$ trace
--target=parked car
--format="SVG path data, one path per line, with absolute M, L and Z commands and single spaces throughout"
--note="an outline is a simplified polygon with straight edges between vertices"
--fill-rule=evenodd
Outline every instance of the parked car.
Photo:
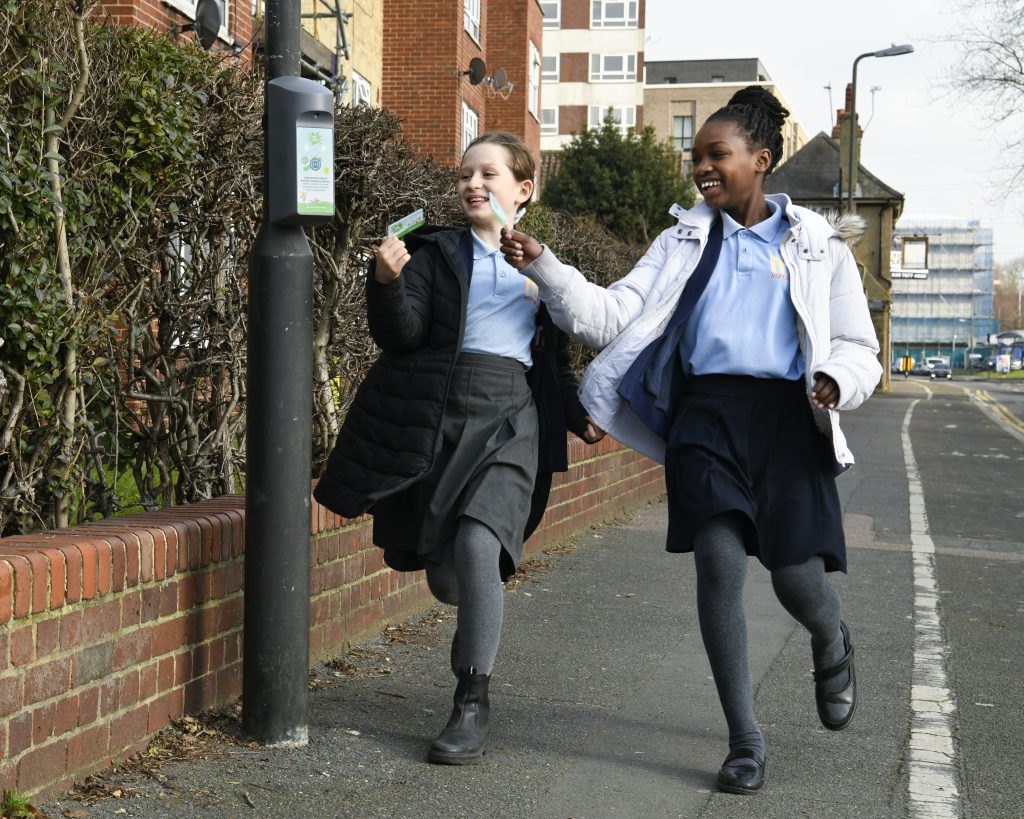
M 943 379 L 952 380 L 952 371 L 947 365 L 934 365 L 928 372 L 929 377 L 932 379 Z

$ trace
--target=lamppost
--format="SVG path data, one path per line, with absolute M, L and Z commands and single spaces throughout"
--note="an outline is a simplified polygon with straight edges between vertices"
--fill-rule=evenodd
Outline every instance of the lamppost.
M 950 364 L 951 373 L 955 366 L 955 350 L 957 335 L 955 332 L 952 337 L 951 351 Z
M 900 45 L 893 45 L 888 48 L 859 55 L 853 63 L 851 93 L 849 166 L 847 172 L 847 211 L 852 213 L 854 209 L 853 205 L 856 152 L 857 135 L 856 114 L 857 68 L 859 61 L 868 57 L 886 57 L 897 56 L 912 53 L 914 49 L 909 43 Z

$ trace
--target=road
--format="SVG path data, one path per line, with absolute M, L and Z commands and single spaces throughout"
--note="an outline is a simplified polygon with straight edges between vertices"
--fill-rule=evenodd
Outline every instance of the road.
M 227 745 L 189 761 L 165 765 L 158 777 L 124 777 L 121 797 L 85 805 L 64 799 L 44 806 L 46 815 L 157 817 L 521 817 L 591 819 L 607 817 L 898 817 L 955 816 L 990 819 L 1024 816 L 1020 751 L 1024 727 L 1021 676 L 1024 630 L 1024 383 L 895 381 L 891 394 L 877 396 L 842 421 L 859 463 L 839 480 L 849 547 L 850 574 L 835 577 L 856 647 L 861 704 L 849 729 L 831 734 L 816 723 L 808 638 L 775 601 L 766 572 L 751 565 L 747 599 L 756 711 L 768 738 L 768 780 L 762 792 L 748 798 L 717 793 L 713 777 L 726 752 L 726 733 L 696 624 L 692 557 L 664 553 L 665 504 L 646 506 L 629 520 L 581 536 L 574 545 L 545 557 L 507 596 L 505 636 L 492 684 L 493 735 L 484 764 L 463 769 L 425 764 L 425 749 L 446 718 L 453 680 L 445 665 L 454 621 L 444 613 L 388 633 L 348 657 L 358 673 L 318 669 L 325 683 L 313 691 L 309 747 L 284 750 Z

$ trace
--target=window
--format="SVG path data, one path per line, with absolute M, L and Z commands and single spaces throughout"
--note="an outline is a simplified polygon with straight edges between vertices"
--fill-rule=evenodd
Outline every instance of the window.
M 711 83 L 724 83 L 725 79 L 724 75 L 711 75 Z
M 541 135 L 558 135 L 558 107 L 541 108 Z
M 479 124 L 478 114 L 463 101 L 463 127 L 462 148 L 463 152 L 467 149 L 470 143 L 477 137 Z
M 197 0 L 164 0 L 165 4 L 180 11 L 192 19 L 195 19 L 196 12 Z M 229 3 L 225 0 L 216 0 L 216 5 L 220 8 L 221 22 L 221 27 L 217 35 L 223 39 L 229 39 L 228 28 L 228 23 Z
M 372 87 L 369 81 L 353 70 L 352 79 L 352 90 L 351 103 L 354 108 L 361 104 L 372 105 Z
M 554 2 L 541 2 L 540 4 L 544 18 L 543 28 L 555 29 L 560 28 L 560 22 L 561 0 L 554 0 Z
M 541 76 L 541 56 L 539 50 L 531 40 L 529 47 L 530 58 L 529 73 L 528 111 L 536 118 L 539 114 Z
M 690 116 L 677 116 L 673 117 L 673 143 L 676 150 L 681 151 L 687 151 L 692 149 L 693 141 L 693 131 L 694 119 L 692 115 Z
M 589 106 L 588 128 L 599 129 L 603 126 L 605 118 L 610 114 L 613 120 L 619 124 L 620 131 L 625 135 L 630 128 L 635 127 L 635 114 L 636 110 L 634 106 Z
M 481 0 L 464 0 L 464 29 L 472 36 L 475 41 L 479 42 L 480 36 Z
M 636 54 L 591 54 L 590 81 L 594 82 L 605 81 L 632 81 L 636 79 Z
M 638 23 L 638 2 L 634 0 L 592 0 L 591 7 L 591 28 L 636 28 Z
M 553 55 L 544 55 L 542 59 L 542 79 L 546 82 L 558 82 L 560 73 L 559 66 L 560 60 L 558 54 Z
M 906 270 L 928 270 L 928 237 L 902 237 L 902 250 L 901 269 Z

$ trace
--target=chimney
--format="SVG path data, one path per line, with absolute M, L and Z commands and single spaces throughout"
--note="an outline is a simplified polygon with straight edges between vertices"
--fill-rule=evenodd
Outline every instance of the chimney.
M 845 200 L 849 187 L 850 170 L 849 165 L 851 130 L 850 112 L 852 105 L 852 84 L 846 84 L 845 108 L 837 111 L 837 120 L 832 132 L 833 139 L 839 139 L 839 161 L 840 181 L 839 194 L 840 198 Z M 855 147 L 854 166 L 852 170 L 853 176 L 853 189 L 856 198 L 857 192 L 857 173 L 860 162 L 861 139 L 863 135 L 863 129 L 857 126 L 857 142 Z

